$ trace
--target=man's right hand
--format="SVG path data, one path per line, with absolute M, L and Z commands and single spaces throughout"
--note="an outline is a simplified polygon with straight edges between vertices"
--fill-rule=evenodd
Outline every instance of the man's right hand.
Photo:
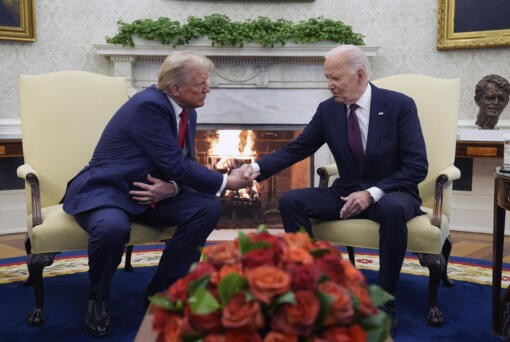
M 240 167 L 232 170 L 227 179 L 227 183 L 225 189 L 230 190 L 235 190 L 246 187 L 252 183 L 252 182 L 260 173 L 253 172 L 252 166 L 248 164 L 244 164 Z

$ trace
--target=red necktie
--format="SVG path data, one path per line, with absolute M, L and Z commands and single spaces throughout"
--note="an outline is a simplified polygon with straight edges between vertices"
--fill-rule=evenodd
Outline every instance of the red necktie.
M 356 110 L 359 106 L 353 103 L 350 107 L 350 111 L 349 116 L 347 120 L 347 130 L 348 144 L 357 166 L 361 169 L 363 165 L 364 154 L 359 124 L 356 113 Z
M 185 110 L 183 110 L 180 115 L 181 120 L 180 121 L 179 130 L 178 141 L 178 145 L 182 148 L 183 148 L 186 140 L 187 130 L 187 126 L 188 122 L 187 118 L 187 114 Z

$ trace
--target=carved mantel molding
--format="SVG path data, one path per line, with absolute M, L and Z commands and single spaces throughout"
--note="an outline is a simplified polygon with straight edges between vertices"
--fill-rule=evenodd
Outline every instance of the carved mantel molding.
M 189 45 L 174 47 L 153 42 L 136 42 L 136 47 L 124 47 L 119 45 L 105 44 L 94 44 L 97 54 L 107 57 L 113 64 L 114 75 L 126 78 L 130 83 L 131 92 L 134 92 L 155 82 L 158 70 L 165 57 L 173 51 L 179 51 L 186 50 L 198 52 L 210 58 L 216 65 L 215 72 L 210 75 L 211 86 L 217 88 L 290 88 L 294 89 L 319 88 L 325 88 L 326 84 L 322 72 L 323 56 L 337 44 L 321 43 L 303 45 L 289 44 L 283 47 L 266 48 L 249 44 L 242 48 L 218 46 L 211 46 L 210 42 L 205 40 L 199 40 Z M 376 55 L 378 47 L 368 46 L 361 47 L 370 58 Z

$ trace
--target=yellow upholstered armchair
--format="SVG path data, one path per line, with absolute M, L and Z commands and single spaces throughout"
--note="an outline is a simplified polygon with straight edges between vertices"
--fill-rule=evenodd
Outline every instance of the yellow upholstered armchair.
M 31 325 L 42 324 L 45 320 L 42 312 L 43 298 L 43 267 L 50 265 L 58 252 L 87 249 L 89 236 L 77 223 L 72 216 L 65 213 L 59 203 L 65 191 L 67 182 L 88 164 L 101 133 L 109 120 L 117 110 L 128 98 L 126 81 L 122 78 L 116 78 L 79 71 L 65 71 L 39 75 L 21 75 L 19 85 L 20 109 L 24 163 L 17 171 L 18 176 L 25 179 L 27 199 L 27 233 L 26 246 L 29 277 L 25 283 L 34 286 L 35 306 L 26 321 Z M 133 222 L 129 245 L 170 239 L 177 227 L 168 227 L 162 230 L 153 229 Z M 127 268 L 131 267 L 128 261 Z
M 421 265 L 429 268 L 429 304 L 428 325 L 441 326 L 445 318 L 437 307 L 437 297 L 440 280 L 447 286 L 454 285 L 447 277 L 446 268 L 451 248 L 449 232 L 449 216 L 451 188 L 452 181 L 460 178 L 460 171 L 453 165 L 455 153 L 460 81 L 456 79 L 441 79 L 420 75 L 396 75 L 373 82 L 376 86 L 401 92 L 413 98 L 416 103 L 426 145 L 429 169 L 426 179 L 418 185 L 423 204 L 421 209 L 427 214 L 413 218 L 408 223 L 408 241 L 407 250 L 416 253 Z M 347 246 L 350 260 L 354 264 L 354 247 L 371 248 L 378 249 L 379 231 L 379 224 L 373 221 L 364 219 L 350 219 L 334 221 L 312 221 L 312 229 L 316 238 L 330 241 L 336 244 Z M 320 180 L 320 186 L 328 186 L 338 175 L 337 166 L 333 164 L 318 169 Z

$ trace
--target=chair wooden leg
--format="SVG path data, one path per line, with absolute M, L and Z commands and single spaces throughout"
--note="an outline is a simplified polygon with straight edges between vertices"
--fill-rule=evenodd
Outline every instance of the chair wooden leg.
M 29 256 L 31 253 L 31 244 L 30 239 L 28 233 L 27 233 L 25 237 L 25 240 L 24 245 L 27 256 Z M 24 286 L 29 286 L 33 285 L 33 280 L 30 275 L 30 271 L 29 273 L 29 275 L 27 278 L 23 283 Z
M 429 306 L 429 311 L 427 319 L 427 323 L 430 325 L 440 327 L 444 322 L 444 316 L 437 306 L 437 299 L 440 282 L 445 271 L 445 260 L 443 254 L 423 254 L 419 253 L 418 255 L 421 266 L 426 266 L 429 270 L 428 298 Z
M 353 266 L 355 266 L 355 252 L 353 247 L 349 246 L 347 246 L 348 253 L 349 259 Z
M 52 264 L 56 253 L 30 254 L 27 258 L 27 263 L 29 274 L 34 290 L 35 302 L 35 306 L 29 314 L 27 318 L 27 323 L 32 326 L 43 324 L 45 320 L 42 309 L 43 309 L 44 296 L 43 281 L 43 268 Z
M 454 286 L 454 281 L 448 278 L 447 270 L 448 262 L 452 247 L 451 237 L 449 234 L 445 241 L 442 250 L 442 255 L 444 256 L 445 262 L 445 267 L 444 272 L 442 276 L 443 285 L 447 287 L 451 287 Z
M 132 252 L 134 247 L 135 246 L 128 246 L 126 247 L 125 258 L 125 262 L 124 271 L 126 272 L 130 272 L 134 271 L 134 269 L 131 263 Z

